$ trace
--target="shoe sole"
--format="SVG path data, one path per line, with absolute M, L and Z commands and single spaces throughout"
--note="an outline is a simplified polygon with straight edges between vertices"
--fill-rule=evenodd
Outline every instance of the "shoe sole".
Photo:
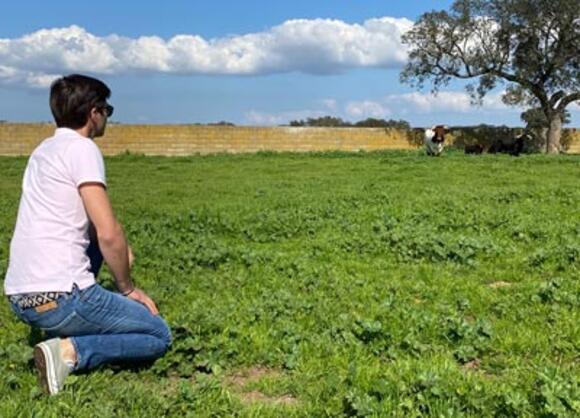
M 58 393 L 58 389 L 52 388 L 50 382 L 54 380 L 53 371 L 53 367 L 51 367 L 54 363 L 50 349 L 41 343 L 34 347 L 34 360 L 36 368 L 38 372 L 38 381 L 44 393 L 51 395 Z

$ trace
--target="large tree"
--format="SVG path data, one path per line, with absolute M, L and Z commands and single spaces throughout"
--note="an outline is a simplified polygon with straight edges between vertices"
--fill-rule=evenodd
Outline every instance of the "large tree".
M 456 0 L 448 11 L 433 11 L 422 15 L 411 29 L 403 37 L 403 42 L 409 46 L 409 60 L 401 75 L 401 81 L 420 88 L 428 81 L 432 82 L 433 90 L 437 91 L 454 79 L 474 79 L 467 87 L 474 102 L 480 103 L 487 93 L 502 83 L 507 84 L 503 100 L 505 104 L 540 108 L 549 122 L 546 141 L 546 152 L 559 153 L 562 122 L 567 105 L 580 100 L 580 0 Z

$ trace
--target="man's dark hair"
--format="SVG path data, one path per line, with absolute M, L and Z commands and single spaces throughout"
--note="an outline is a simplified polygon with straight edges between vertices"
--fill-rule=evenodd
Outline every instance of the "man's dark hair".
M 78 129 L 82 127 L 86 124 L 90 112 L 93 107 L 104 106 L 111 93 L 110 89 L 101 81 L 91 77 L 76 74 L 72 74 L 58 79 L 52 83 L 50 91 L 50 108 L 56 123 L 57 127 L 67 127 L 73 129 Z

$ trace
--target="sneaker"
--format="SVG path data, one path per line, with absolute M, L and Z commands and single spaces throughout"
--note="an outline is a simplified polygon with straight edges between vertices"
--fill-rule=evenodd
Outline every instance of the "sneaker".
M 71 372 L 69 367 L 62 358 L 60 347 L 60 338 L 54 338 L 38 344 L 34 347 L 34 360 L 38 373 L 40 385 L 45 393 L 52 395 L 57 394 L 63 387 L 65 379 Z

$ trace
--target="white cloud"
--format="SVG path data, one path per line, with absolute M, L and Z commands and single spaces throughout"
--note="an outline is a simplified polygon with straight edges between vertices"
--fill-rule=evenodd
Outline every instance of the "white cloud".
M 38 78 L 56 73 L 85 72 L 100 74 L 114 74 L 141 71 L 192 74 L 252 75 L 290 72 L 294 71 L 317 74 L 337 73 L 354 67 L 399 67 L 405 63 L 407 56 L 406 49 L 400 42 L 400 36 L 414 24 L 409 19 L 384 17 L 368 20 L 361 24 L 351 24 L 332 19 L 290 20 L 263 32 L 207 40 L 199 36 L 186 34 L 177 35 L 167 40 L 154 36 L 144 36 L 133 39 L 112 34 L 104 37 L 98 37 L 75 25 L 64 28 L 43 29 L 16 39 L 0 39 L 0 61 L 5 69 L 0 74 L 0 82 L 39 85 L 28 79 L 32 73 Z
M 245 113 L 245 121 L 251 125 L 259 125 L 257 126 L 266 125 L 277 125 L 281 124 L 288 123 L 288 119 L 284 118 L 283 114 L 272 114 L 253 110 Z
M 395 95 L 390 95 L 385 98 L 386 102 L 396 105 L 400 108 L 401 106 L 419 112 L 426 113 L 450 111 L 459 112 L 467 112 L 472 110 L 469 97 L 466 93 L 450 91 L 448 92 L 440 92 L 436 95 L 430 94 L 425 94 L 417 92 Z
M 471 105 L 469 95 L 462 91 L 451 91 L 447 92 L 440 92 L 436 95 L 418 92 L 388 95 L 379 100 L 349 101 L 345 103 L 339 103 L 336 99 L 328 98 L 319 101 L 320 109 L 300 110 L 273 113 L 254 110 L 246 114 L 245 122 L 257 125 L 275 125 L 288 124 L 290 120 L 294 120 L 327 116 L 333 116 L 354 122 L 371 117 L 381 119 L 401 119 L 408 120 L 415 119 L 419 114 L 424 116 L 435 115 L 455 118 L 461 115 L 472 115 L 479 113 L 505 115 L 505 112 L 520 113 L 521 109 L 509 107 L 502 103 L 501 98 L 502 92 L 489 94 L 485 99 L 482 107 Z
M 378 118 L 385 118 L 391 114 L 391 110 L 384 104 L 374 101 L 370 101 L 366 101 L 350 102 L 346 104 L 345 108 L 345 112 L 349 117 L 359 119 L 365 119 L 369 117 Z
M 331 99 L 325 99 L 321 100 L 322 105 L 330 111 L 336 111 L 337 109 L 338 103 L 335 99 L 329 98 Z
M 37 88 L 44 88 L 50 85 L 51 82 L 58 77 L 58 75 L 33 72 L 20 70 L 16 68 L 0 65 L 0 84 L 23 84 Z
M 316 118 L 328 115 L 329 111 L 317 110 L 307 110 L 289 111 L 272 113 L 253 110 L 245 113 L 245 123 L 262 126 L 263 125 L 287 125 L 290 121 L 297 120 L 304 120 L 308 118 Z
M 343 107 L 342 114 L 348 118 L 358 120 L 369 117 L 380 118 L 403 118 L 410 115 L 421 114 L 455 113 L 463 114 L 467 113 L 514 110 L 501 102 L 501 93 L 489 94 L 484 100 L 483 105 L 479 107 L 472 105 L 468 93 L 461 91 L 446 91 L 436 94 L 413 92 L 409 93 L 388 95 L 380 100 L 368 100 L 347 102 Z
M 45 73 L 75 70 L 76 71 L 91 71 L 101 73 L 111 73 L 119 64 L 114 52 L 104 38 L 99 38 L 89 33 L 77 26 L 72 26 L 67 28 L 43 29 L 15 40 L 0 39 L 0 59 L 2 63 L 20 70 Z
M 484 99 L 482 106 L 478 106 L 472 105 L 469 95 L 465 92 L 459 91 L 444 91 L 437 94 L 423 93 L 416 92 L 401 94 L 389 95 L 385 97 L 384 102 L 388 104 L 391 108 L 406 112 L 435 113 L 453 112 L 460 113 L 469 113 L 479 111 L 493 111 L 514 109 L 505 105 L 501 100 L 502 92 L 487 95 Z

